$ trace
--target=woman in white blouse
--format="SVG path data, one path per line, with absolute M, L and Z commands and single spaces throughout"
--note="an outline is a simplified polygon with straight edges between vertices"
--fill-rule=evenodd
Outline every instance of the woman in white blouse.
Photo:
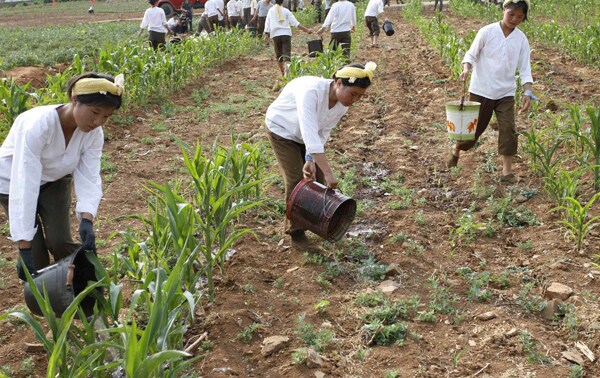
M 527 111 L 530 107 L 533 96 L 532 89 L 533 81 L 530 62 L 530 46 L 524 33 L 517 28 L 527 17 L 529 6 L 529 0 L 505 0 L 503 4 L 503 17 L 501 21 L 490 24 L 479 30 L 463 60 L 463 71 L 459 78 L 466 82 L 468 74 L 472 71 L 472 76 L 469 88 L 470 95 L 469 100 L 481 103 L 476 129 L 475 139 L 470 141 L 460 141 L 455 144 L 447 163 L 448 169 L 457 166 L 461 151 L 466 151 L 472 148 L 488 126 L 493 114 L 496 115 L 498 126 L 498 154 L 502 156 L 503 168 L 499 180 L 503 182 L 516 183 L 519 178 L 513 173 L 512 166 L 513 156 L 517 154 L 518 146 L 518 136 L 515 123 L 515 93 L 517 88 L 516 73 L 518 73 L 523 89 L 521 112 Z
M 356 21 L 356 10 L 354 4 L 347 0 L 339 0 L 338 2 L 334 3 L 328 13 L 322 26 L 317 32 L 320 36 L 325 30 L 329 28 L 331 33 L 331 39 L 330 44 L 335 50 L 338 46 L 342 47 L 345 56 L 349 59 L 352 39 L 350 34 L 355 31 Z
M 285 69 L 284 64 L 291 61 L 291 45 L 292 31 L 291 27 L 296 27 L 311 35 L 311 30 L 301 25 L 297 20 L 291 11 L 282 6 L 283 0 L 275 0 L 276 4 L 269 11 L 265 23 L 264 34 L 266 43 L 272 38 L 276 56 L 281 74 L 285 76 Z
M 158 7 L 158 0 L 148 0 L 150 7 L 145 12 L 140 27 L 139 35 L 141 35 L 147 27 L 149 34 L 149 41 L 152 47 L 156 50 L 166 44 L 166 34 L 169 32 L 174 33 L 174 30 L 170 29 L 166 19 L 165 11 L 160 7 Z
M 11 237 L 18 245 L 20 258 L 17 264 L 17 271 L 20 278 L 25 280 L 22 263 L 26 266 L 30 274 L 35 275 L 37 270 L 50 264 L 49 253 L 58 261 L 79 249 L 80 245 L 72 240 L 70 222 L 71 188 L 74 184 L 77 201 L 75 211 L 80 222 L 79 233 L 85 250 L 95 250 L 95 237 L 93 223 L 102 195 L 100 166 L 104 137 L 101 125 L 121 106 L 123 90 L 123 74 L 116 77 L 95 73 L 86 73 L 73 78 L 68 82 L 67 91 L 70 102 L 66 104 L 42 106 L 26 111 L 17 117 L 6 139 L 0 148 L 0 202 L 9 219 Z
M 346 113 L 351 105 L 360 100 L 371 83 L 376 64 L 371 61 L 364 66 L 357 64 L 347 65 L 338 70 L 331 79 L 309 76 L 299 77 L 288 83 L 277 98 L 269 107 L 266 114 L 267 135 L 283 174 L 285 186 L 285 197 L 287 202 L 295 186 L 305 177 L 313 178 L 333 189 L 337 188 L 338 182 L 325 155 L 324 148 L 332 130 Z M 306 237 L 304 229 L 300 229 L 293 224 L 288 224 L 285 232 L 290 234 L 293 246 L 303 251 L 315 252 L 317 248 Z

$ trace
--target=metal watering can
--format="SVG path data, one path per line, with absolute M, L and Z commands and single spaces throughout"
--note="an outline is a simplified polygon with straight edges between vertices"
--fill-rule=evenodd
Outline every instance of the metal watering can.
M 342 238 L 355 217 L 356 211 L 356 201 L 309 178 L 304 178 L 297 185 L 292 192 L 288 201 L 286 211 L 286 216 L 297 225 L 313 232 L 326 240 L 334 242 Z
M 98 281 L 95 272 L 95 266 L 88 260 L 85 250 L 80 249 L 69 256 L 61 260 L 56 263 L 38 271 L 38 275 L 33 278 L 35 284 L 42 295 L 45 286 L 51 306 L 57 317 L 61 317 L 64 312 L 72 302 L 76 296 L 86 288 L 89 281 Z M 24 284 L 24 293 L 26 305 L 32 313 L 43 316 L 42 312 L 28 282 Z M 81 303 L 81 307 L 87 316 L 92 315 L 96 299 L 92 296 L 87 296 Z M 102 293 L 102 289 L 98 287 L 99 292 Z

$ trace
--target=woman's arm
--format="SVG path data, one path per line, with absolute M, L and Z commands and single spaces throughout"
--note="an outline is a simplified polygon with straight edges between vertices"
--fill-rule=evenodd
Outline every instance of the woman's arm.
M 305 177 L 316 178 L 316 168 L 315 163 L 320 168 L 324 175 L 326 183 L 328 188 L 332 189 L 336 189 L 338 185 L 338 180 L 335 176 L 329 164 L 325 153 L 313 153 L 311 156 L 314 161 L 307 160 L 305 164 L 303 169 L 303 173 Z
M 93 221 L 97 211 L 102 195 L 102 191 L 100 171 L 101 160 L 104 138 L 102 129 L 96 129 L 89 144 L 85 149 L 73 174 L 74 187 L 77 200 L 76 208 L 75 208 L 78 219 L 85 218 Z
M 9 199 L 9 221 L 12 239 L 19 242 L 19 246 L 25 242 L 29 243 L 34 237 L 37 230 L 35 223 L 37 204 L 41 182 L 42 170 L 41 154 L 49 136 L 43 133 L 48 131 L 46 127 L 28 128 L 24 125 L 30 123 L 37 124 L 44 121 L 25 116 L 19 117 L 13 126 L 17 131 L 14 148 L 10 182 Z M 28 248 L 25 244 L 22 248 Z

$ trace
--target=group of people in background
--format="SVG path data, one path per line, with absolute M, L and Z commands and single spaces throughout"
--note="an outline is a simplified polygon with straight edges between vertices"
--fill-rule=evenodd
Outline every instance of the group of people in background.
M 256 34 L 267 42 L 272 41 L 280 72 L 284 76 L 286 64 L 291 61 L 291 48 L 292 28 L 297 28 L 309 34 L 314 32 L 300 24 L 293 14 L 293 10 L 301 8 L 299 0 L 207 0 L 198 25 L 198 32 L 211 32 L 219 28 L 227 28 L 253 26 Z M 349 62 L 352 39 L 352 34 L 356 28 L 357 18 L 355 5 L 350 0 L 326 0 L 325 5 L 325 19 L 316 33 L 321 36 L 326 30 L 330 30 L 330 46 L 335 49 L 340 47 Z M 154 48 L 165 43 L 166 33 L 178 34 L 192 28 L 193 13 L 191 4 L 186 0 L 183 5 L 182 16 L 174 16 L 167 22 L 163 10 L 157 6 L 158 0 L 148 0 L 151 6 L 145 13 L 141 26 L 140 35 L 146 27 L 149 31 L 149 40 Z M 379 18 L 384 12 L 384 0 L 370 0 L 365 10 L 365 22 L 371 38 L 371 46 L 377 47 L 380 32 Z M 321 10 L 320 0 L 316 0 L 313 4 Z M 319 23 L 321 15 L 319 11 L 316 16 Z

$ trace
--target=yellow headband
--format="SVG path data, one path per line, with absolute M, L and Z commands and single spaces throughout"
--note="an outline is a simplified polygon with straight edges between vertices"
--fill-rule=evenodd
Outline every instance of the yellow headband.
M 530 7 L 530 1 L 528 0 L 505 0 L 503 3 L 503 8 L 507 6 L 507 5 L 511 3 L 515 3 L 515 4 L 521 1 L 524 1 L 527 5 L 528 10 Z
M 117 96 L 122 96 L 124 92 L 124 74 L 120 74 L 115 77 L 115 82 L 113 83 L 104 78 L 83 78 L 76 82 L 72 90 L 72 95 L 85 95 L 97 93 L 105 94 L 110 93 Z
M 347 66 L 342 68 L 335 73 L 335 78 L 344 78 L 349 79 L 349 83 L 354 83 L 356 79 L 368 77 L 372 82 L 374 71 L 377 67 L 376 63 L 372 62 L 368 62 L 363 70 L 360 68 Z

